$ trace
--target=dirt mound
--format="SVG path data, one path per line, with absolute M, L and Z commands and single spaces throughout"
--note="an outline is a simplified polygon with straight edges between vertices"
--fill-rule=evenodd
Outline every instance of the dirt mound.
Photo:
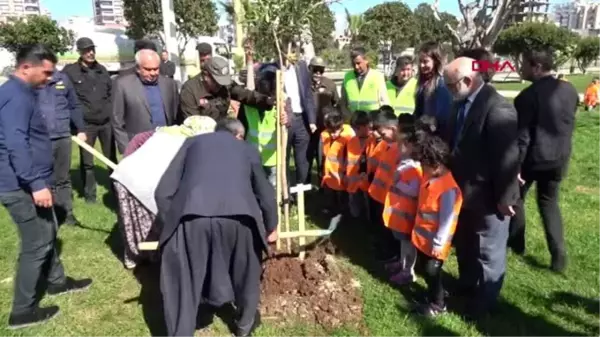
M 363 304 L 359 289 L 360 285 L 349 270 L 337 262 L 333 256 L 334 247 L 330 244 L 325 246 L 320 246 L 307 253 L 305 260 L 301 261 L 295 257 L 279 255 L 271 258 L 264 263 L 266 268 L 261 286 L 261 315 L 271 323 L 289 323 L 293 321 L 298 321 L 320 325 L 327 330 L 344 326 L 361 329 Z

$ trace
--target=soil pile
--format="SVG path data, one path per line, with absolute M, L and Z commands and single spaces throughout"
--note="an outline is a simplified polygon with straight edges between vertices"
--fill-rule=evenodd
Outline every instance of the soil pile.
M 265 264 L 266 268 L 261 286 L 261 313 L 264 319 L 271 323 L 287 323 L 295 321 L 318 324 L 327 330 L 344 326 L 348 327 L 361 328 L 363 304 L 360 294 L 360 283 L 354 279 L 350 270 L 336 261 L 333 255 L 335 249 L 330 243 L 325 246 L 320 246 L 307 253 L 304 261 L 300 261 L 297 257 L 278 255 L 267 260 Z

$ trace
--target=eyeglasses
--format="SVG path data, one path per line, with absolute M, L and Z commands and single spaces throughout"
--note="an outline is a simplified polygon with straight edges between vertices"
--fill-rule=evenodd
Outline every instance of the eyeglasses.
M 457 80 L 458 81 L 447 83 L 447 86 L 455 86 L 465 79 L 467 77 L 465 76 L 462 77 Z
M 312 67 L 312 72 L 315 73 L 323 74 L 325 70 L 325 68 L 323 67 Z

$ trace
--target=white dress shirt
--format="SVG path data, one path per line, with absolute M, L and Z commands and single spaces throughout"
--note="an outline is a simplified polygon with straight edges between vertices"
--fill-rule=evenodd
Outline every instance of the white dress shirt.
M 302 108 L 299 89 L 298 80 L 295 68 L 295 66 L 291 66 L 285 71 L 284 80 L 284 87 L 287 97 L 290 97 L 292 111 L 297 114 L 302 113 Z

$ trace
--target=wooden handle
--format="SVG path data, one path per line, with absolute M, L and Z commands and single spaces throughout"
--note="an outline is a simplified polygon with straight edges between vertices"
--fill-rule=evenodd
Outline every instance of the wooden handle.
M 106 165 L 113 170 L 115 170 L 117 166 L 117 165 L 107 158 L 101 153 L 99 152 L 91 146 L 77 137 L 76 136 L 72 136 L 71 138 L 73 142 L 74 142 L 81 147 L 91 154 L 96 158 L 103 162 Z

